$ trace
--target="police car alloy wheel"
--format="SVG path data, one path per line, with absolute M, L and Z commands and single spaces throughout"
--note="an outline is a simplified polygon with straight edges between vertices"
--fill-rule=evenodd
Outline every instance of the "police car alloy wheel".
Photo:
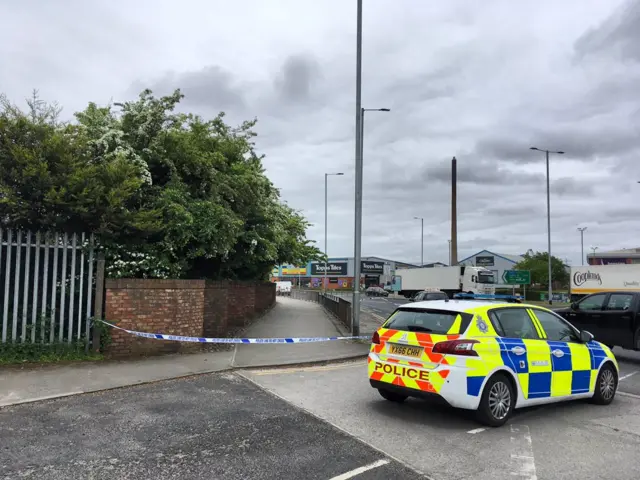
M 489 380 L 485 386 L 477 412 L 478 421 L 488 426 L 495 427 L 502 426 L 510 417 L 514 408 L 516 399 L 513 387 L 506 375 L 501 373 L 495 373 Z
M 401 403 L 405 401 L 408 397 L 404 395 L 386 390 L 382 389 L 378 389 L 378 391 L 383 398 L 387 400 L 392 402 Z
M 617 388 L 618 379 L 617 376 L 617 372 L 611 364 L 605 364 L 601 369 L 598 375 L 596 382 L 594 395 L 592 401 L 597 404 L 602 405 L 608 405 L 613 401 Z

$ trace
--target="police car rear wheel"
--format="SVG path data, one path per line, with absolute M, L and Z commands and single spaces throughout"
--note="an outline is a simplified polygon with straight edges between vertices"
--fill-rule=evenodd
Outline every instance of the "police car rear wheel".
M 596 381 L 595 390 L 594 395 L 592 399 L 593 403 L 601 405 L 608 405 L 613 401 L 617 388 L 618 377 L 615 370 L 609 363 L 601 368 Z
M 510 417 L 514 407 L 515 399 L 514 390 L 512 385 L 508 378 L 503 373 L 497 373 L 489 379 L 484 389 L 477 412 L 478 421 L 488 426 L 495 427 L 502 426 Z
M 408 397 L 408 396 L 397 393 L 382 389 L 378 389 L 379 394 L 385 399 L 392 402 L 401 403 L 405 401 Z

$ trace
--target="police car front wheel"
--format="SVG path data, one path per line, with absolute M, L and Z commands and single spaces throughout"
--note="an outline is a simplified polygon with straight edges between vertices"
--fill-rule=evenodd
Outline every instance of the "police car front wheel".
M 605 364 L 601 369 L 598 375 L 596 382 L 594 394 L 592 398 L 593 403 L 601 405 L 608 405 L 613 401 L 617 388 L 618 379 L 615 368 L 610 364 Z
M 515 400 L 515 395 L 513 385 L 506 375 L 502 373 L 495 373 L 489 380 L 484 388 L 477 412 L 478 421 L 488 426 L 495 427 L 502 426 L 510 417 L 514 408 Z
M 385 399 L 392 402 L 401 403 L 405 401 L 408 397 L 408 396 L 394 392 L 382 389 L 378 389 L 379 394 Z

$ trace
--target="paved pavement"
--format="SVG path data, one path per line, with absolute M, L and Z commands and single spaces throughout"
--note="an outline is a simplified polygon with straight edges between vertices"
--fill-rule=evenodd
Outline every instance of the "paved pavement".
M 184 480 L 207 479 L 242 480 L 293 479 L 320 480 L 353 478 L 344 475 L 358 473 L 358 469 L 371 468 L 356 476 L 357 480 L 418 479 L 423 477 L 394 460 L 330 425 L 292 406 L 236 375 L 223 373 L 145 385 L 0 409 L 0 480 L 27 478 L 42 480 L 109 479 L 175 479 Z
M 18 367 L 0 368 L 0 406 L 78 393 L 102 390 L 196 374 L 215 372 L 235 367 L 239 367 L 294 364 L 308 362 L 317 362 L 366 356 L 369 350 L 369 344 L 349 341 L 333 341 L 317 343 L 297 344 L 257 344 L 239 345 L 235 350 L 195 354 L 173 355 L 154 357 L 132 361 L 116 361 L 84 363 L 69 365 L 47 365 L 39 367 Z M 242 335 L 248 337 L 334 336 L 340 335 L 333 320 L 319 304 L 279 297 L 276 306 Z
M 640 469 L 640 395 L 632 392 L 640 392 L 640 362 L 624 360 L 626 356 L 635 357 L 637 352 L 624 352 L 621 356 L 621 372 L 620 393 L 612 405 L 603 407 L 579 401 L 522 410 L 503 428 L 486 429 L 477 423 L 470 413 L 411 399 L 401 405 L 393 404 L 382 399 L 368 384 L 365 361 L 302 369 L 243 371 L 244 375 L 270 391 L 336 426 L 435 479 L 450 480 L 460 479 L 495 480 L 519 478 L 531 480 L 580 480 L 608 478 L 636 480 Z
M 249 338 L 258 337 L 319 337 L 344 335 L 336 325 L 336 321 L 332 319 L 322 306 L 316 303 L 283 297 L 278 297 L 278 302 L 271 312 L 251 326 L 244 335 Z M 281 365 L 324 360 L 352 358 L 356 356 L 367 356 L 370 345 L 352 341 L 333 341 L 327 342 L 292 344 L 268 344 L 258 345 L 254 344 L 238 345 L 233 361 L 233 366 L 242 367 L 260 365 Z

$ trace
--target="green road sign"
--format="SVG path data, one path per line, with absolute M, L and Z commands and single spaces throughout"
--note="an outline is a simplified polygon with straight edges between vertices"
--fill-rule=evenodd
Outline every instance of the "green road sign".
M 529 285 L 531 282 L 531 276 L 530 271 L 512 270 L 506 270 L 503 272 L 502 279 L 504 284 L 513 285 Z

